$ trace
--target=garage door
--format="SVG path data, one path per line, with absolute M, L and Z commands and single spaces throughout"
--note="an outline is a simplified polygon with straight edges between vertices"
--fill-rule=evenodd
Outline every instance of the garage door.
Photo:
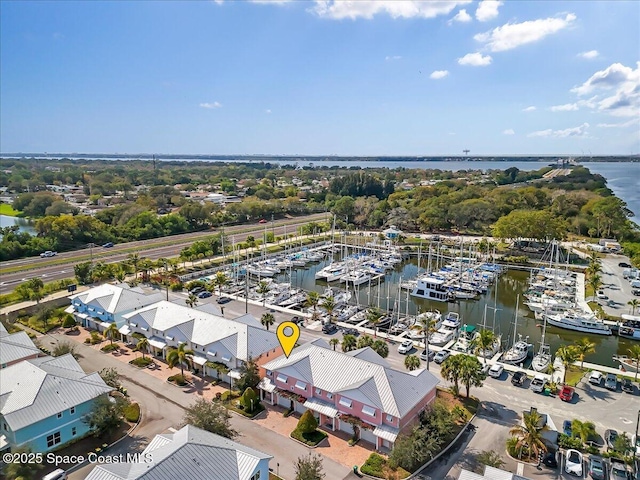
M 302 403 L 296 402 L 295 403 L 295 411 L 300 414 L 303 414 L 307 409 L 308 408 L 304 407 Z
M 376 445 L 376 441 L 377 437 L 373 434 L 373 430 L 366 429 L 361 427 L 360 431 L 360 435 L 361 439 L 369 442 L 373 444 L 374 445 Z
M 288 409 L 290 408 L 290 403 L 291 403 L 290 399 L 284 397 L 279 395 L 278 398 L 278 405 Z
M 343 421 L 340 421 L 340 430 L 347 433 L 351 435 L 353 435 L 353 430 L 352 425 Z

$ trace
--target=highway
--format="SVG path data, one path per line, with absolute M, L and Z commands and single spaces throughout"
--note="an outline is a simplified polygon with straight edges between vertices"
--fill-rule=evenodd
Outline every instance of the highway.
M 55 257 L 46 259 L 38 257 L 2 262 L 2 269 L 17 268 L 23 267 L 17 272 L 0 274 L 0 294 L 5 294 L 10 292 L 19 284 L 31 278 L 38 277 L 47 282 L 74 277 L 74 265 L 82 261 L 87 261 L 91 258 L 109 263 L 123 262 L 130 253 L 137 253 L 141 256 L 154 260 L 161 258 L 169 258 L 178 256 L 181 250 L 202 237 L 208 237 L 220 232 L 219 228 L 215 231 L 198 232 L 154 239 L 124 243 L 107 249 L 100 246 L 82 250 L 60 253 Z M 268 232 L 273 231 L 276 236 L 298 232 L 297 228 L 312 221 L 323 221 L 326 216 L 325 212 L 292 219 L 277 220 L 273 222 L 273 229 L 270 221 L 266 224 L 240 225 L 225 228 L 225 234 L 230 242 L 240 242 L 245 241 L 248 235 L 253 235 L 257 240 L 261 238 L 266 227 Z

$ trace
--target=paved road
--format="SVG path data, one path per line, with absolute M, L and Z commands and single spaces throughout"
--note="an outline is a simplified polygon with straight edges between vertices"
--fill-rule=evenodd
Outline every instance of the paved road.
M 24 267 L 29 269 L 14 273 L 3 273 L 0 285 L 0 294 L 9 293 L 19 284 L 33 277 L 40 277 L 46 282 L 73 277 L 73 265 L 78 262 L 78 258 L 86 258 L 90 253 L 89 248 L 85 250 L 61 253 L 52 260 L 35 257 L 5 262 L 1 263 L 3 268 L 16 267 Z M 202 237 L 214 235 L 218 231 L 209 231 L 178 235 L 169 238 L 165 237 L 158 239 L 120 244 L 110 249 L 105 249 L 101 247 L 93 247 L 93 258 L 99 258 L 107 263 L 114 263 L 124 261 L 133 247 L 142 255 L 150 259 L 169 258 L 178 256 L 182 249 Z M 274 222 L 273 233 L 278 236 L 297 231 L 297 228 L 310 222 L 324 219 L 326 214 L 320 213 L 293 220 L 280 220 Z M 240 225 L 224 229 L 229 241 L 243 242 L 249 234 L 259 238 L 264 231 L 265 225 Z M 167 242 L 167 240 L 174 241 L 173 245 L 153 247 L 154 243 Z M 51 265 L 53 261 L 57 262 L 63 258 L 67 263 Z M 272 231 L 271 224 L 267 223 L 267 231 Z M 242 229 L 242 233 L 232 233 Z

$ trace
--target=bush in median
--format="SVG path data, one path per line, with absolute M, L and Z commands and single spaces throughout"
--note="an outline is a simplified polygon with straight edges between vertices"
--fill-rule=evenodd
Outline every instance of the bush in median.
M 154 362 L 153 361 L 152 359 L 148 357 L 139 357 L 130 361 L 129 363 L 135 366 L 142 368 L 146 367 Z
M 138 422 L 140 415 L 140 407 L 138 403 L 132 403 L 124 408 L 124 413 L 125 419 L 129 422 L 134 423 Z
M 119 350 L 120 348 L 121 347 L 117 344 L 110 344 L 103 346 L 101 349 L 101 351 L 107 353 Z

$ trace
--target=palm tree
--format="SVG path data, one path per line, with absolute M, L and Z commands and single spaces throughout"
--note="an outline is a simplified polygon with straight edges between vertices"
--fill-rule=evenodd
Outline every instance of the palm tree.
M 191 365 L 192 359 L 194 352 L 186 347 L 186 344 L 182 343 L 176 349 L 172 349 L 167 355 L 167 361 L 170 369 L 179 364 L 181 369 L 181 374 L 184 378 L 184 367 L 185 363 L 187 366 Z
M 136 280 L 137 280 L 138 267 L 140 262 L 140 258 L 138 253 L 132 253 L 127 255 L 127 259 L 129 263 L 133 266 Z
M 628 356 L 631 360 L 635 362 L 635 381 L 639 380 L 638 379 L 638 372 L 640 369 L 640 345 L 634 345 L 627 350 L 628 354 Z
M 192 308 L 193 308 L 197 305 L 198 301 L 198 297 L 195 294 L 191 293 L 190 293 L 188 298 L 185 301 L 188 306 Z
M 329 343 L 333 348 L 334 352 L 336 350 L 336 346 L 341 342 L 336 338 L 332 338 L 329 342 Z
M 275 318 L 273 314 L 269 312 L 265 312 L 261 317 L 261 324 L 266 327 L 267 331 L 269 330 L 269 327 L 275 323 Z
M 355 336 L 354 335 L 346 334 L 348 335 L 344 335 L 342 341 L 341 345 L 343 353 L 344 352 L 348 352 L 356 349 L 357 347 L 357 340 Z
M 581 368 L 583 368 L 584 357 L 589 354 L 595 352 L 595 348 L 596 344 L 592 342 L 585 336 L 583 339 L 577 340 L 573 346 L 578 354 L 578 358 L 580 359 L 581 363 Z
M 592 288 L 593 292 L 593 297 L 595 298 L 597 292 L 600 288 L 602 285 L 602 279 L 600 275 L 596 274 L 589 276 L 588 285 Z
M 148 352 L 149 346 L 149 342 L 147 338 L 143 337 L 137 342 L 136 346 L 137 350 L 138 350 L 142 352 L 143 360 L 145 357 L 145 353 Z
M 150 273 L 155 267 L 155 265 L 153 261 L 147 258 L 142 258 L 139 263 L 140 268 L 143 274 L 143 279 L 147 278 L 147 281 Z
M 216 273 L 215 278 L 215 283 L 218 287 L 219 291 L 219 296 L 222 296 L 222 288 L 226 285 L 228 284 L 229 280 L 225 273 L 221 271 L 220 271 Z
M 539 427 L 542 423 L 541 415 L 537 411 L 525 412 L 523 416 L 523 421 L 521 425 L 516 425 L 510 429 L 510 434 L 518 436 L 517 446 L 521 451 L 524 446 L 528 451 L 529 458 L 536 456 L 541 452 L 546 452 L 547 449 L 544 443 L 541 432 L 548 427 Z
M 638 307 L 640 307 L 640 301 L 637 299 L 633 299 L 626 303 L 631 307 L 632 310 L 631 315 L 635 315 L 635 312 Z
M 594 423 L 590 422 L 583 422 L 577 419 L 573 419 L 571 426 L 571 432 L 573 437 L 579 437 L 584 444 L 591 438 L 595 437 L 597 435 Z
M 417 325 L 414 328 L 418 329 L 419 333 L 424 336 L 424 342 L 425 348 L 427 355 L 427 365 L 426 367 L 428 371 L 430 366 L 429 353 L 429 339 L 430 335 L 436 331 L 435 324 L 436 326 L 436 321 L 432 317 L 424 315 L 426 316 L 418 317 Z
M 560 359 L 564 367 L 563 377 L 562 381 L 564 385 L 566 374 L 569 366 L 575 362 L 579 356 L 579 354 L 575 347 L 576 346 L 564 346 L 559 348 L 556 352 L 556 357 Z
M 371 308 L 367 311 L 366 318 L 368 322 L 374 327 L 374 337 L 377 337 L 377 333 L 378 325 L 382 318 L 383 314 L 379 309 L 375 308 Z
M 325 310 L 328 314 L 330 323 L 333 323 L 333 313 L 335 309 L 336 305 L 335 301 L 333 296 L 326 296 L 322 301 L 319 306 Z
M 404 364 L 407 369 L 407 370 L 412 371 L 418 369 L 420 366 L 420 359 L 415 355 L 408 355 L 405 359 Z
M 485 375 L 482 371 L 482 366 L 477 358 L 471 355 L 458 355 L 461 357 L 460 364 L 460 379 L 466 390 L 466 398 L 469 398 L 469 395 L 471 386 L 477 387 L 481 387 L 482 383 L 485 378 Z
M 308 291 L 307 297 L 305 301 L 305 305 L 308 307 L 312 307 L 313 309 L 313 316 L 315 320 L 317 314 L 316 309 L 317 311 L 317 306 L 320 300 L 320 296 L 318 292 L 314 291 L 310 291 L 309 293 Z
M 105 329 L 104 334 L 106 336 L 110 339 L 110 343 L 113 344 L 113 340 L 115 336 L 119 333 L 118 328 L 115 322 L 113 322 Z
M 267 282 L 265 281 L 260 281 L 258 285 L 256 290 L 258 294 L 262 295 L 263 303 L 263 307 L 265 306 L 266 300 L 266 294 L 270 291 L 269 286 Z
M 372 343 L 371 348 L 383 358 L 385 358 L 388 356 L 389 352 L 388 343 L 383 340 L 377 339 L 379 340 L 376 340 Z
M 479 331 L 477 336 L 473 339 L 472 343 L 472 347 L 475 354 L 482 353 L 483 360 L 483 364 L 487 365 L 486 364 L 486 353 L 493 345 L 496 340 L 496 335 L 494 331 L 484 328 Z
M 457 396 L 459 392 L 459 385 L 461 370 L 461 355 L 454 355 L 449 357 L 441 364 L 441 376 L 446 380 L 453 383 L 452 389 L 453 393 Z

